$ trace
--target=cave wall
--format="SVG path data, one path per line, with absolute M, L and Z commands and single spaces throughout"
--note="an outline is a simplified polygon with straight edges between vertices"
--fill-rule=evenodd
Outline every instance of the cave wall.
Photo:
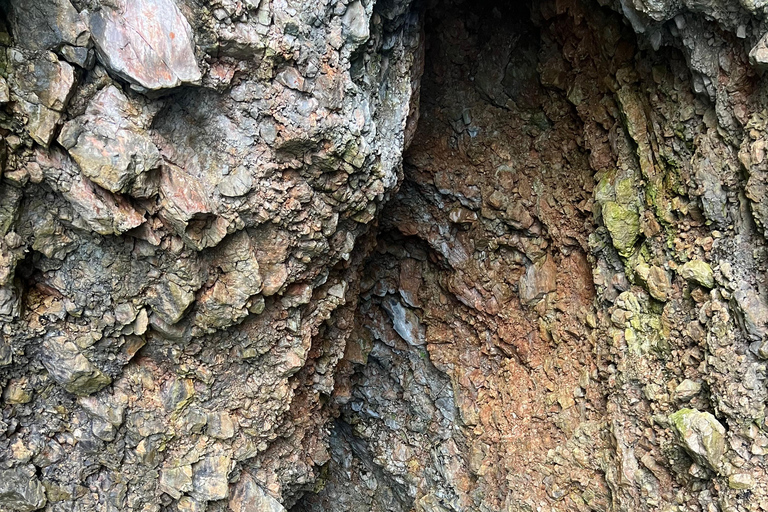
M 761 74 L 768 63 L 764 6 L 757 2 L 671 2 L 552 0 L 515 4 L 450 0 L 355 2 L 153 0 L 0 1 L 0 128 L 2 159 L 0 190 L 0 510 L 322 511 L 755 510 L 768 508 L 765 366 L 768 314 L 765 285 L 765 90 Z
M 750 65 L 748 53 L 733 35 L 688 13 L 670 23 L 638 29 L 611 9 L 584 2 L 533 2 L 529 6 L 437 1 L 426 8 L 426 67 L 422 78 L 420 124 L 405 157 L 405 182 L 382 214 L 377 252 L 368 259 L 357 316 L 363 332 L 351 334 L 346 359 L 353 362 L 352 389 L 336 384 L 343 424 L 337 426 L 329 482 L 299 510 L 329 510 L 346 497 L 355 496 L 350 510 L 756 510 L 765 504 L 762 491 L 765 387 L 763 279 L 764 241 L 759 212 L 762 194 L 750 192 L 756 175 L 745 171 L 755 135 L 745 135 L 746 115 L 761 99 L 760 77 Z M 692 59 L 717 58 L 716 87 L 698 87 L 706 81 Z M 699 35 L 677 39 L 686 21 L 719 34 L 702 50 Z

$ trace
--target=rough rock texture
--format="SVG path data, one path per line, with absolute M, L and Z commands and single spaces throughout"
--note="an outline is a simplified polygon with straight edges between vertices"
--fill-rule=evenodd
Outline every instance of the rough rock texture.
M 2 0 L 0 9 L 0 510 L 274 511 L 725 511 L 768 510 L 768 425 L 765 417 L 768 328 L 766 273 L 768 99 L 762 74 L 768 66 L 768 7 L 757 1 L 542 0 L 537 2 L 232 0 Z

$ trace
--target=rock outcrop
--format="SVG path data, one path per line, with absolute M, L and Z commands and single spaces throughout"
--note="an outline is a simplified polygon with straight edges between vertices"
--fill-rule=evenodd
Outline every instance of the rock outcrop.
M 232 0 L 4 0 L 0 10 L 0 510 L 273 511 L 514 511 L 759 510 L 768 508 L 766 228 L 768 12 L 761 2 L 545 0 L 535 2 Z

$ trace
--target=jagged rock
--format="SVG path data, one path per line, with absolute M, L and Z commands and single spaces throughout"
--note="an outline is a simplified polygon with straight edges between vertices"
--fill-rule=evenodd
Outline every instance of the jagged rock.
M 749 59 L 751 64 L 760 70 L 765 70 L 768 66 L 768 34 L 764 34 L 749 52 Z
M 92 34 L 100 59 L 108 69 L 132 83 L 146 89 L 153 90 L 165 89 L 199 81 L 202 75 L 195 59 L 192 30 L 188 22 L 173 0 L 119 0 L 105 5 L 102 9 L 93 14 L 90 21 Z
M 209 196 L 206 192 L 203 184 L 197 179 L 172 166 L 164 166 L 161 173 L 160 186 L 162 211 L 161 215 L 183 240 L 198 250 L 217 245 L 227 235 L 229 223 L 226 219 L 213 215 L 213 207 Z
M 113 195 L 84 177 L 80 176 L 73 182 L 68 190 L 63 192 L 63 196 L 71 203 L 87 225 L 95 232 L 103 235 L 120 234 L 140 226 L 146 219 L 123 197 Z
M 736 303 L 743 316 L 746 329 L 748 334 L 755 340 L 761 340 L 768 332 L 768 307 L 763 301 L 759 294 L 744 282 L 733 294 Z M 768 351 L 763 351 L 760 356 L 768 359 Z
M 355 1 L 348 5 L 343 17 L 342 21 L 347 37 L 354 43 L 360 44 L 366 41 L 369 37 L 369 24 L 368 15 L 364 6 L 360 1 Z
M 264 491 L 248 473 L 243 473 L 235 486 L 231 497 L 229 501 L 229 508 L 234 512 L 248 512 L 252 511 L 267 512 L 285 512 L 286 509 L 276 500 Z
M 69 392 L 78 395 L 88 395 L 96 392 L 110 383 L 111 379 L 92 364 L 79 350 L 76 345 L 62 336 L 49 336 L 43 343 L 42 361 L 52 378 Z
M 766 357 L 764 286 L 768 107 L 765 81 L 746 61 L 743 46 L 763 37 L 764 3 L 564 0 L 475 4 L 462 0 L 394 1 L 124 0 L 10 0 L 3 3 L 1 101 L 5 107 L 0 145 L 0 388 L 0 464 L 41 480 L 51 510 L 286 510 L 371 512 L 549 509 L 631 510 L 745 508 L 767 501 L 768 440 L 758 424 L 768 400 Z M 716 408 L 731 430 L 715 475 L 701 459 L 690 465 L 680 449 L 671 449 L 669 413 L 681 405 Z M 677 264 L 694 259 L 710 262 L 719 288 L 683 287 Z M 59 387 L 89 392 L 106 373 L 113 382 L 86 397 L 72 397 Z M 96 49 L 82 20 L 92 20 Z
M 698 259 L 695 259 L 687 262 L 678 269 L 679 275 L 688 281 L 695 282 L 707 288 L 714 288 L 714 275 L 711 266 L 707 263 Z
M 425 336 L 424 329 L 418 317 L 413 310 L 404 306 L 397 300 L 391 297 L 382 304 L 390 317 L 395 331 L 408 343 L 412 345 L 423 345 L 425 341 Z
M 521 276 L 519 284 L 520 300 L 529 305 L 535 304 L 548 293 L 554 292 L 557 288 L 557 267 L 552 257 L 548 256 L 544 259 L 536 262 L 527 266 L 525 274 Z
M 195 319 L 196 324 L 204 328 L 219 328 L 228 326 L 238 322 L 248 314 L 247 301 L 262 290 L 262 280 L 255 246 L 247 232 L 243 231 L 231 236 L 216 248 L 215 264 L 220 268 L 222 272 L 215 284 L 200 297 L 200 308 Z
M 193 496 L 203 501 L 215 501 L 227 498 L 229 493 L 228 474 L 231 468 L 231 459 L 223 455 L 212 455 L 206 457 L 201 461 L 193 465 Z
M 682 409 L 669 416 L 670 422 L 683 446 L 699 464 L 706 466 L 715 471 L 719 470 L 722 457 L 725 451 L 725 429 L 716 418 L 709 413 L 690 409 Z
M 55 54 L 51 52 L 44 52 L 40 57 L 28 63 L 14 69 L 14 91 L 28 101 L 58 112 L 64 110 L 70 97 L 74 91 L 75 79 L 73 67 L 68 63 L 59 61 Z
M 108 86 L 100 91 L 90 102 L 84 115 L 65 124 L 58 139 L 77 163 L 85 176 L 102 187 L 114 193 L 132 192 L 134 196 L 152 195 L 153 190 L 143 190 L 138 193 L 132 191 L 135 183 L 142 174 L 158 167 L 161 161 L 159 152 L 146 133 L 146 121 L 141 119 L 141 115 L 122 92 L 114 86 Z
M 693 381 L 689 379 L 684 379 L 675 389 L 675 397 L 679 400 L 684 401 L 688 401 L 698 394 L 701 389 L 701 384 Z
M 209 414 L 207 420 L 208 434 L 217 439 L 229 439 L 233 437 L 235 433 L 235 426 L 232 418 L 227 412 L 222 412 L 216 413 Z
M 730 488 L 739 490 L 752 489 L 755 485 L 755 480 L 753 476 L 747 473 L 738 473 L 728 476 L 728 484 Z
M 161 470 L 159 482 L 160 490 L 168 494 L 178 500 L 183 493 L 188 493 L 193 490 L 192 469 L 192 465 L 185 465 L 177 467 L 171 467 Z
M 609 201 L 604 204 L 602 208 L 602 213 L 605 224 L 610 233 L 614 246 L 621 256 L 629 256 L 633 250 L 640 233 L 640 217 L 637 211 L 633 209 L 613 201 Z
M 42 484 L 34 475 L 34 468 L 31 472 L 16 468 L 18 469 L 14 469 L 0 470 L 0 505 L 3 509 L 21 512 L 29 512 L 43 508 L 46 504 L 45 490 Z
M 30 2 L 26 0 L 11 0 L 11 14 L 10 19 L 14 37 L 18 44 L 24 47 L 36 50 L 53 49 L 58 47 L 63 43 L 81 47 L 87 46 L 90 36 L 87 24 L 68 0 L 53 0 L 42 2 Z

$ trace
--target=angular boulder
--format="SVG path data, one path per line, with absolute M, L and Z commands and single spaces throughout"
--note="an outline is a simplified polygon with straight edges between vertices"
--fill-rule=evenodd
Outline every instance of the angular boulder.
M 248 512 L 252 511 L 269 512 L 286 512 L 281 503 L 268 494 L 258 485 L 253 477 L 244 472 L 241 476 L 239 481 L 235 487 L 229 502 L 229 508 L 234 512 Z
M 106 5 L 91 17 L 91 30 L 99 59 L 108 69 L 135 85 L 147 90 L 158 90 L 176 87 L 186 83 L 192 83 L 201 79 L 201 73 L 195 58 L 192 29 L 184 16 L 172 0 L 119 0 Z
M 85 114 L 65 124 L 58 141 L 66 148 L 85 176 L 102 187 L 114 193 L 125 193 L 130 191 L 142 174 L 158 167 L 161 161 L 160 153 L 144 129 L 143 120 L 130 101 L 117 87 L 110 86 L 101 90 L 90 103 Z
M 709 413 L 687 408 L 678 411 L 670 415 L 669 419 L 681 444 L 698 464 L 717 471 L 725 450 L 725 429 L 715 417 Z
M 707 288 L 713 288 L 715 283 L 714 280 L 714 275 L 711 266 L 707 263 L 698 259 L 694 259 L 686 263 L 679 268 L 679 275 L 690 282 L 695 282 Z
M 90 34 L 87 25 L 69 0 L 48 0 L 43 2 L 24 0 L 11 0 L 10 22 L 14 38 L 19 45 L 35 50 L 53 49 L 65 44 L 84 47 L 88 44 Z
M 29 512 L 43 508 L 46 503 L 45 489 L 39 480 L 33 476 L 34 469 L 30 475 L 18 468 L 14 469 L 0 470 L 0 510 L 12 510 L 22 512 Z
M 43 344 L 42 361 L 52 378 L 67 391 L 76 395 L 84 396 L 94 393 L 111 383 L 111 379 L 97 368 L 82 354 L 74 343 L 61 336 L 53 336 L 46 339 Z

